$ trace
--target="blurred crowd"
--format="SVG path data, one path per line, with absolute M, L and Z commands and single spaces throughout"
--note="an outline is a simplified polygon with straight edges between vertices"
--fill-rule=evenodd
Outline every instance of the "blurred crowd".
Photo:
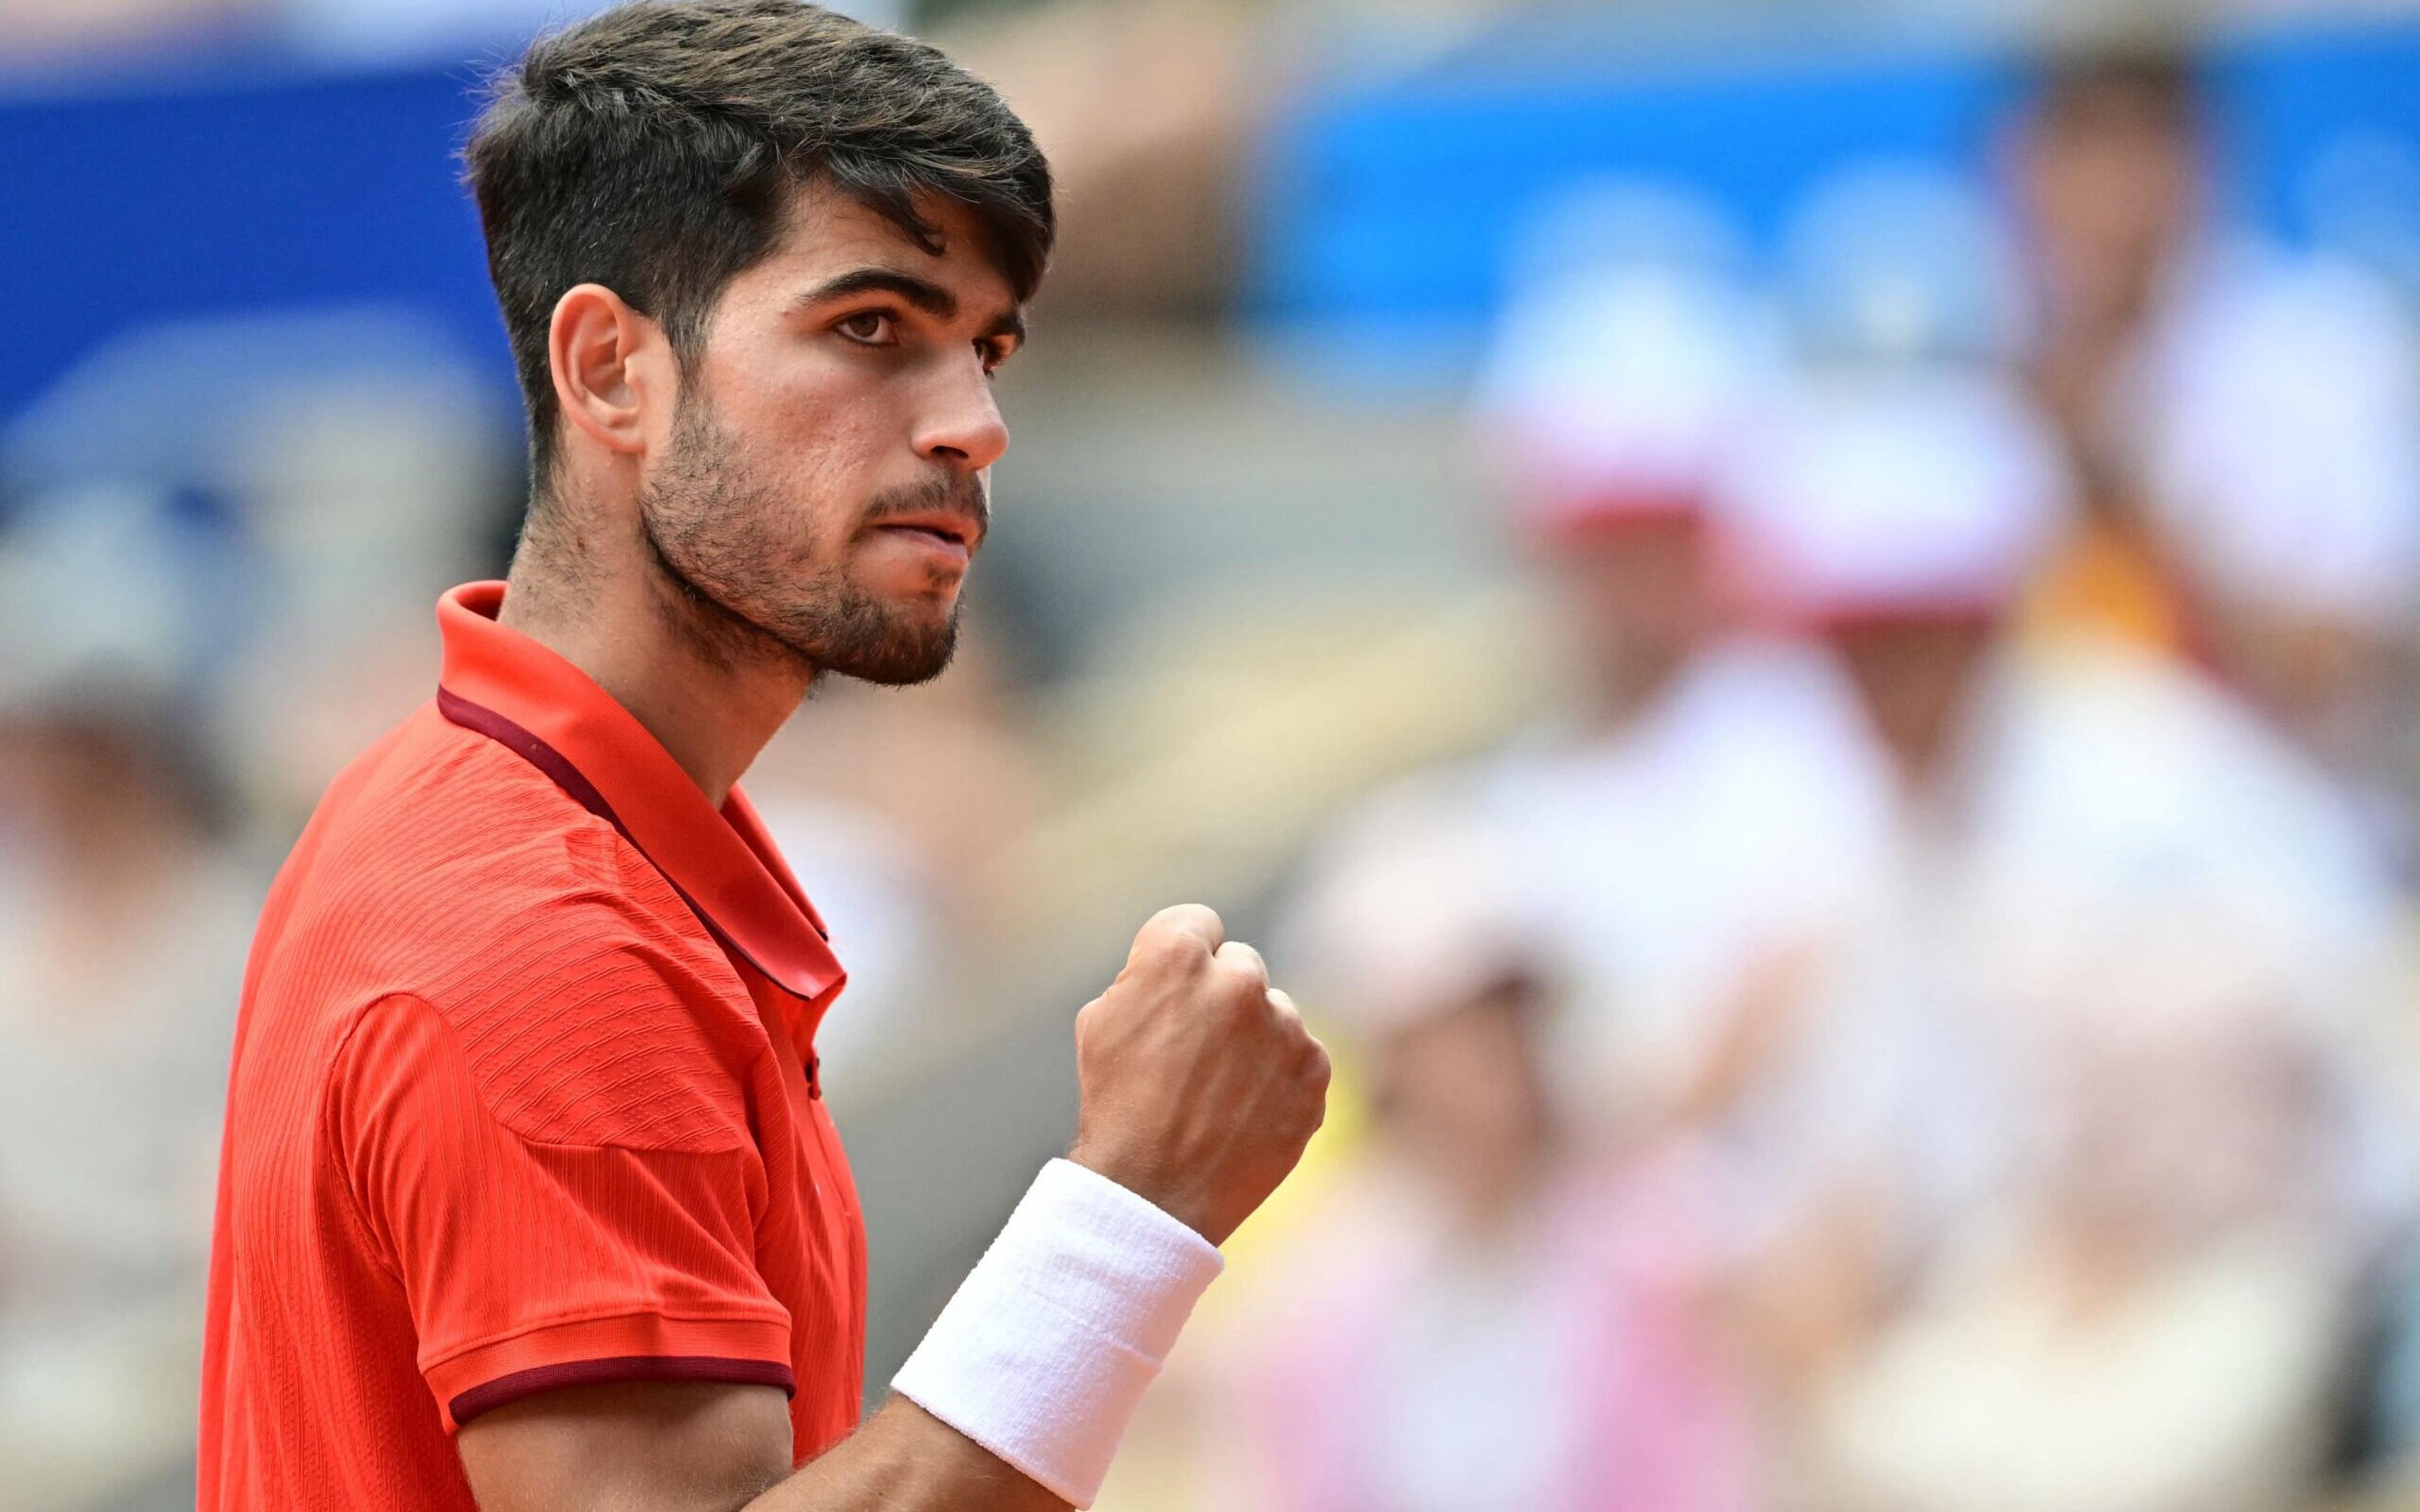
M 1286 907 L 1280 963 L 1353 1055 L 1369 1123 L 1314 1174 L 1322 1194 L 1271 1223 L 1165 1410 L 1157 1465 L 1129 1467 L 1133 1503 L 1298 1510 L 2248 1512 L 2414 1498 L 2414 1072 L 2412 638 L 2420 581 L 2420 349 L 2409 288 L 2241 234 L 2215 208 L 2208 107 L 2182 59 L 2120 49 L 2052 65 L 2006 125 L 1999 182 L 1869 164 L 1820 188 L 1797 217 L 1777 274 L 1755 280 L 1713 209 L 1655 185 L 1590 185 L 1541 220 L 1470 406 L 1507 526 L 1529 554 L 1567 672 L 1560 707 L 1503 750 L 1403 780 L 1364 803 L 1306 862 Z
M 748 784 L 845 951 L 852 984 L 820 1045 L 853 1151 L 883 1160 L 882 1111 L 957 1063 L 1003 1088 L 1002 1006 L 1032 1006 L 1039 1058 L 1063 1066 L 1066 1017 L 1168 887 L 1243 906 L 1340 1059 L 1332 1125 L 1295 1182 L 1246 1232 L 1109 1485 L 1112 1512 L 2259 1512 L 2420 1504 L 2420 288 L 2369 265 L 2270 244 L 2235 224 L 2219 194 L 2211 107 L 2181 55 L 2117 49 L 2049 65 L 2001 127 L 1987 172 L 1854 162 L 1811 191 L 1771 257 L 1683 184 L 1579 183 L 1524 229 L 1500 316 L 1459 411 L 1473 535 L 1503 545 L 1536 633 L 1500 632 L 1482 595 L 1367 608 L 1342 574 L 1252 579 L 1082 646 L 1069 602 L 1119 577 L 1184 580 L 1062 511 L 1052 563 L 994 548 L 957 667 L 911 694 L 822 688 Z M 218 1110 L 246 942 L 267 878 L 332 772 L 429 689 L 436 593 L 502 568 L 520 506 L 518 416 L 482 355 L 396 309 L 229 316 L 138 329 L 85 360 L 0 438 L 0 1512 L 174 1507 L 187 1459 Z M 1143 179 L 1196 190 L 1228 173 L 1252 111 L 1246 68 L 1136 118 L 1061 76 L 1083 8 L 1061 5 L 991 53 L 1023 78 L 1070 173 L 1069 311 L 1156 266 L 1176 285 L 1228 277 L 1197 220 L 1105 213 Z M 920 1134 L 869 1187 L 878 1294 L 908 1338 L 988 1227 Z M 879 1202 L 909 1181 L 965 1223 L 900 1262 Z M 1035 1128 L 975 1136 L 1010 1167 L 1055 1151 L 1065 1108 L 1045 1097 Z M 1414 532 L 1409 512 L 1337 499 L 1352 532 Z M 1120 385 L 1106 356 L 1060 402 L 1104 408 Z M 1522 726 L 1478 755 L 1419 762 L 1512 720 Z M 1164 6 L 1125 39 L 1171 57 Z M 1181 439 L 1227 423 L 1188 397 Z

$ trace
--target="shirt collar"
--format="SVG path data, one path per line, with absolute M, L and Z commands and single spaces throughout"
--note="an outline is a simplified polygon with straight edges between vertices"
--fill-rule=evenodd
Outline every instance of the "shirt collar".
M 830 947 L 828 932 L 765 830 L 755 809 L 736 784 L 720 810 L 647 730 L 583 671 L 536 640 L 496 623 L 506 585 L 484 580 L 453 589 L 437 605 L 444 655 L 437 702 L 447 719 L 504 743 L 613 825 L 658 868 L 730 953 L 811 1009 L 806 1033 L 845 982 L 845 974 Z

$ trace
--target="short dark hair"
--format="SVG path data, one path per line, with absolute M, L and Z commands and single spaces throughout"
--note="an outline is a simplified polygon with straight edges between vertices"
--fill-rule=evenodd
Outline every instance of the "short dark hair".
M 2203 125 L 2204 93 L 2199 62 L 2188 47 L 2164 38 L 2109 39 L 2055 53 L 2042 59 L 2035 86 L 2033 111 L 2036 118 L 2055 128 L 2089 129 L 2116 124 L 2149 128 L 2175 137 L 2192 135 Z
M 799 185 L 824 181 L 886 216 L 928 251 L 940 251 L 937 229 L 916 206 L 930 193 L 970 207 L 989 235 L 989 253 L 1021 301 L 1032 298 L 1046 266 L 1055 230 L 1049 167 L 1029 131 L 995 91 L 929 46 L 796 0 L 633 0 L 533 43 L 518 66 L 503 71 L 463 154 L 488 242 L 489 263 L 527 407 L 534 501 L 547 496 L 558 443 L 548 332 L 553 306 L 570 286 L 595 281 L 660 323 L 684 366 L 696 361 L 713 305 L 732 280 L 775 249 Z

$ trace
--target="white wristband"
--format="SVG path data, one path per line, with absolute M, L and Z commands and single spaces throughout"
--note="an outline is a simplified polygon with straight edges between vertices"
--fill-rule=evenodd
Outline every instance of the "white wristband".
M 1187 1226 L 1120 1184 L 1072 1162 L 1055 1159 L 1046 1166 L 989 1248 L 893 1381 L 893 1389 L 1076 1507 L 1091 1506 L 1142 1393 L 1156 1374 L 1195 1304 L 1224 1266 L 1218 1250 Z

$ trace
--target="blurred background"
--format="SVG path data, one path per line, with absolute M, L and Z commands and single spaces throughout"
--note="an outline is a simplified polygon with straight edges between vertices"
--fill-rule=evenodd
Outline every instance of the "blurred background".
M 929 37 L 1001 85 L 1051 150 L 1063 184 L 1063 251 L 1002 397 L 1016 434 L 958 665 L 924 689 L 823 688 L 749 779 L 851 969 L 822 1044 L 875 1252 L 870 1382 L 885 1381 L 1074 1119 L 1069 1023 L 1155 907 L 1199 898 L 1264 946 L 1338 1054 L 1336 1105 L 1301 1174 L 1252 1225 L 1150 1401 L 1101 1504 L 1169 1512 L 2255 1512 L 2420 1506 L 2420 8 L 2381 0 L 2253 0 L 2139 9 L 2077 1 L 897 0 L 856 12 Z M 244 947 L 269 877 L 333 771 L 431 689 L 436 593 L 504 567 L 520 508 L 520 409 L 454 161 L 486 73 L 580 0 L 0 0 L 0 1510 L 183 1507 L 218 1111 Z

